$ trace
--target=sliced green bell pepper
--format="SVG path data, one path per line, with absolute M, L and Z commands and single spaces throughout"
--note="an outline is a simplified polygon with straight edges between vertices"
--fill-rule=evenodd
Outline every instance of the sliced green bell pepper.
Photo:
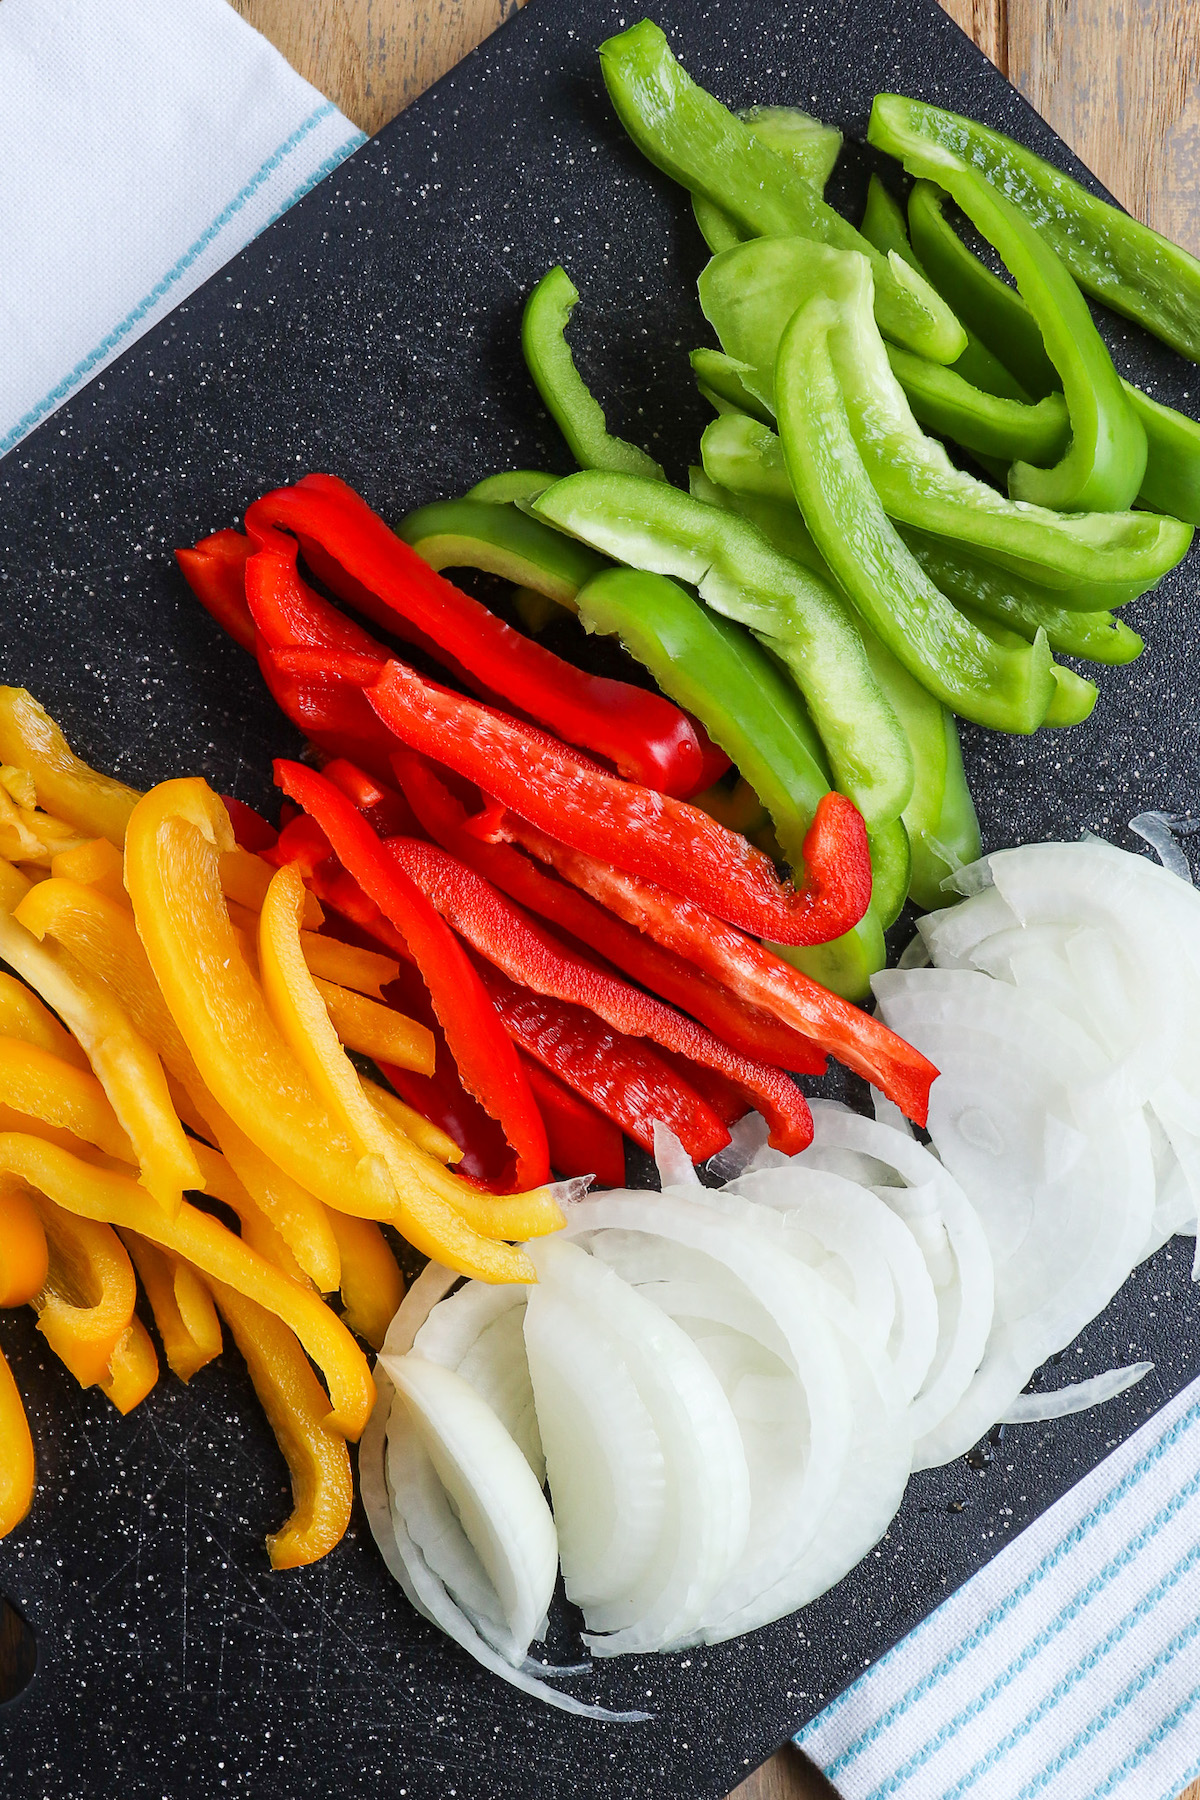
M 547 473 L 529 470 L 516 470 L 497 473 L 483 479 L 468 490 L 464 498 L 501 504 L 534 498 L 558 477 Z
M 756 137 L 770 148 L 790 160 L 799 175 L 810 184 L 817 195 L 822 195 L 841 149 L 842 135 L 838 130 L 797 109 L 765 106 L 747 109 L 738 115 Z M 746 234 L 726 212 L 703 195 L 693 193 L 692 202 L 697 223 L 711 251 L 716 252 L 744 239 Z
M 489 572 L 531 589 L 562 606 L 572 608 L 577 590 L 607 565 L 605 559 L 534 518 L 512 503 L 467 497 L 463 499 L 431 503 L 412 512 L 397 526 L 397 534 L 436 570 L 452 567 L 472 568 Z
M 898 157 L 913 176 L 932 179 L 948 191 L 1001 258 L 1030 309 L 1065 393 L 1071 428 L 1069 447 L 1050 470 L 1019 461 L 1008 472 L 1012 498 L 1063 509 L 1118 511 L 1129 506 L 1139 492 L 1147 458 L 1145 436 L 1083 298 L 1064 264 L 1038 229 L 954 144 L 931 132 L 928 121 L 939 111 L 894 95 L 876 96 L 867 135 L 872 144 Z
M 854 436 L 886 512 L 896 520 L 953 540 L 1046 586 L 1074 588 L 1093 582 L 1125 589 L 1124 598 L 1148 588 L 1186 553 L 1192 531 L 1176 519 L 1147 513 L 1062 513 L 1011 499 L 955 467 L 942 445 L 922 432 L 889 365 L 885 347 L 870 312 L 857 307 L 844 314 L 832 342 Z M 798 238 L 761 238 L 714 257 L 699 277 L 701 304 L 728 354 L 744 367 L 740 379 L 760 401 L 774 408 L 774 364 L 781 332 L 799 300 L 862 259 Z
M 941 881 L 958 868 L 976 862 L 982 853 L 979 825 L 966 779 L 957 727 L 953 716 L 947 711 L 945 718 L 947 737 L 947 771 L 942 810 L 937 826 L 927 845 L 930 861 L 922 866 L 920 891 L 914 878 L 912 897 L 916 904 L 931 910 L 946 904 L 946 896 L 941 887 Z
M 1045 466 L 1060 459 L 1072 434 L 1065 399 L 1061 393 L 1049 394 L 1035 405 L 996 395 L 970 383 L 957 369 L 949 369 L 891 345 L 886 346 L 889 363 L 919 424 L 971 451 L 1008 462 L 1020 460 Z
M 709 506 L 669 486 L 597 471 L 566 477 L 532 503 L 536 516 L 630 566 L 675 577 L 697 588 L 705 603 L 723 616 L 746 625 L 784 663 L 799 686 L 830 763 L 836 786 L 855 802 L 872 832 L 900 816 L 912 792 L 913 770 L 908 742 L 868 663 L 854 620 L 842 599 L 824 581 L 777 553 L 749 521 Z
M 1017 142 L 983 125 L 943 109 L 883 95 L 876 101 L 898 102 L 907 112 L 908 127 L 932 146 L 970 164 L 993 187 L 1004 194 L 1059 257 L 1081 287 L 1115 311 L 1133 319 L 1192 361 L 1200 361 L 1200 260 L 1089 191 L 1065 173 Z M 936 172 L 932 178 L 949 187 Z
M 600 46 L 603 77 L 620 120 L 642 153 L 666 174 L 722 209 L 740 230 L 755 236 L 803 234 L 821 242 L 862 250 L 872 258 L 877 276 L 877 301 L 881 324 L 896 341 L 936 361 L 950 362 L 961 353 L 966 338 L 958 321 L 925 280 L 900 259 L 883 258 L 822 198 L 788 158 L 768 146 L 748 125 L 693 82 L 673 56 L 663 32 L 649 20 L 643 20 Z
M 528 297 L 522 319 L 522 349 L 530 373 L 546 407 L 558 425 L 572 453 L 582 468 L 596 468 L 656 479 L 665 479 L 660 465 L 643 450 L 608 432 L 605 413 L 580 376 L 564 333 L 579 294 L 563 267 L 557 266 L 548 271 Z

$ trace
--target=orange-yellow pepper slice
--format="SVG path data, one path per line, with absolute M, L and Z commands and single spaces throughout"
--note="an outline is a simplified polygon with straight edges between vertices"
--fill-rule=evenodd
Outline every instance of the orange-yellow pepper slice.
M 263 986 L 275 1023 L 317 1094 L 364 1158 L 376 1158 L 385 1168 L 396 1196 L 395 1225 L 416 1248 L 446 1265 L 485 1280 L 524 1280 L 529 1258 L 509 1246 L 481 1239 L 464 1221 L 446 1193 L 464 1185 L 390 1125 L 369 1100 L 340 1043 L 299 945 L 299 908 L 304 887 L 297 865 L 289 862 L 277 871 L 260 915 L 259 954 Z
M 331 1551 L 342 1538 L 349 1523 L 353 1493 L 351 1465 L 345 1440 L 329 1428 L 325 1396 L 295 1336 L 275 1315 L 225 1285 L 213 1281 L 213 1294 L 242 1354 L 269 1423 L 288 1464 L 293 1490 L 293 1511 L 280 1531 L 266 1538 L 271 1565 L 277 1569 L 309 1565 Z
M 381 1349 L 387 1329 L 399 1306 L 405 1291 L 404 1277 L 381 1229 L 377 1223 L 341 1214 L 330 1208 L 330 1218 L 339 1246 L 342 1270 L 341 1293 L 344 1321 L 376 1351 Z
M 338 1037 L 347 1048 L 375 1060 L 392 1063 L 428 1076 L 433 1075 L 436 1049 L 433 1035 L 425 1026 L 375 1001 L 315 976 L 314 984 L 323 1001 Z M 311 972 L 311 966 L 305 956 L 305 963 Z
M 197 1119 L 219 1145 L 239 1178 L 321 1292 L 337 1291 L 340 1279 L 337 1245 L 325 1211 L 318 1201 L 268 1158 L 234 1122 L 208 1091 L 156 984 L 130 910 L 91 888 L 73 881 L 53 879 L 37 887 L 38 924 L 117 997 L 136 1027 L 156 1049 L 177 1085 L 192 1103 L 186 1121 L 197 1130 Z
M 58 945 L 41 943 L 42 928 L 37 897 L 52 881 L 30 887 L 11 865 L 0 862 L 0 955 L 37 990 L 79 1040 L 132 1144 L 145 1185 L 167 1211 L 178 1205 L 184 1190 L 200 1188 L 200 1176 L 169 1095 L 160 1060 L 110 991 Z M 26 909 L 20 920 L 15 912 Z
M 26 985 L 9 974 L 0 971 L 0 1034 L 34 1044 L 81 1069 L 90 1071 L 90 1064 L 80 1045 L 49 1010 Z
M 102 1218 L 81 1216 L 46 1202 L 54 1199 L 36 1179 L 30 1183 L 46 1198 L 37 1205 L 50 1250 L 47 1283 L 32 1302 L 38 1314 L 38 1327 L 58 1357 L 83 1387 L 102 1384 L 108 1377 L 111 1357 L 133 1320 L 137 1288 L 130 1259 L 115 1233 Z M 5 1135 L 0 1142 L 35 1145 L 47 1155 L 62 1158 L 69 1154 L 39 1139 Z M 157 1211 L 143 1194 L 142 1204 L 152 1211 Z M 137 1193 L 136 1183 L 127 1183 Z
M 128 905 L 123 879 L 123 857 L 121 851 L 103 837 L 91 839 L 55 855 L 50 866 L 52 876 L 73 880 L 95 888 L 117 904 Z
M 313 1291 L 300 1285 L 256 1253 L 216 1219 L 185 1201 L 174 1219 L 162 1213 L 139 1184 L 110 1169 L 96 1167 L 43 1140 L 22 1134 L 0 1133 L 0 1170 L 20 1178 L 80 1222 L 97 1221 L 133 1230 L 185 1259 L 205 1276 L 223 1282 L 272 1311 L 292 1329 L 324 1375 L 333 1406 L 324 1422 L 331 1428 L 357 1438 L 370 1414 L 375 1389 L 365 1357 L 348 1330 Z M 132 1286 L 132 1268 L 113 1231 L 108 1234 L 126 1264 Z M 131 1298 L 125 1325 L 133 1314 Z
M 11 764 L 0 762 L 0 784 L 17 805 L 28 810 L 36 809 L 37 801 L 36 788 L 32 776 L 27 769 Z
M 158 1358 L 152 1341 L 142 1321 L 135 1315 L 112 1353 L 107 1374 L 98 1384 L 106 1396 L 124 1416 L 141 1403 L 156 1384 L 159 1372 Z
M 205 1176 L 206 1193 L 227 1205 L 238 1217 L 241 1238 L 268 1261 L 302 1285 L 315 1286 L 311 1276 L 301 1267 L 288 1243 L 236 1172 L 233 1165 L 218 1151 L 202 1144 L 196 1146 L 198 1158 Z M 336 1241 L 326 1209 L 319 1208 L 336 1247 Z M 312 1201 L 313 1207 L 320 1207 L 320 1202 Z
M 363 1089 L 370 1101 L 385 1118 L 420 1147 L 443 1164 L 453 1164 L 462 1160 L 463 1150 L 447 1133 L 405 1103 L 390 1089 L 360 1076 Z
M 39 1047 L 10 1038 L 0 1038 L 0 1093 L 8 1109 L 69 1133 L 127 1164 L 135 1161 L 130 1143 L 98 1079 Z
M 400 964 L 386 956 L 306 929 L 300 934 L 306 962 L 315 976 L 376 1000 L 383 1000 L 383 988 L 397 977 Z M 231 920 L 250 942 L 256 941 L 261 900 L 252 910 L 231 898 L 226 887 L 226 897 Z
M 24 1518 L 31 1508 L 35 1487 L 35 1457 L 27 1417 L 8 1361 L 0 1350 L 0 1445 L 4 1446 L 0 1460 L 0 1539 L 5 1538 Z
M 0 686 L 0 761 L 18 766 L 31 774 L 39 803 L 85 837 L 103 836 L 118 847 L 122 843 L 126 824 L 138 797 L 135 790 L 94 770 L 75 756 L 58 726 L 27 690 Z
M 132 1260 L 153 1313 L 154 1319 L 170 1368 L 184 1383 L 222 1353 L 222 1334 L 213 1299 L 207 1285 L 188 1264 L 131 1230 L 119 1233 Z
M 43 855 L 43 846 L 40 836 L 25 822 L 24 809 L 18 806 L 6 788 L 0 787 L 0 854 L 14 862 L 32 861 Z
M 8 1308 L 28 1304 L 44 1288 L 48 1273 L 48 1249 L 44 1229 L 36 1207 L 30 1196 L 17 1183 L 0 1184 L 0 1307 Z

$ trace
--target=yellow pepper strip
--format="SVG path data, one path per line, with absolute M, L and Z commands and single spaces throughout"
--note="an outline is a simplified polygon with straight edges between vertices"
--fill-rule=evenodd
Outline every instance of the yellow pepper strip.
M 40 839 L 29 827 L 22 816 L 22 811 L 5 788 L 0 787 L 0 854 L 12 861 L 33 860 L 41 854 L 43 846 Z
M 292 1053 L 326 1106 L 351 1137 L 361 1156 L 377 1158 L 391 1178 L 397 1202 L 393 1222 L 414 1247 L 444 1264 L 484 1280 L 527 1280 L 517 1269 L 531 1265 L 523 1252 L 480 1238 L 442 1194 L 444 1189 L 463 1185 L 388 1123 L 371 1103 L 341 1045 L 300 948 L 299 929 L 303 884 L 297 865 L 289 863 L 277 871 L 260 915 L 259 950 L 263 987 L 275 1021 Z
M 35 1485 L 35 1460 L 29 1425 L 17 1387 L 7 1360 L 0 1350 L 0 1443 L 5 1448 L 0 1460 L 0 1540 L 12 1532 L 31 1509 Z
M 37 1046 L 9 1038 L 0 1038 L 0 1091 L 9 1110 L 70 1133 L 128 1164 L 135 1161 L 128 1135 L 124 1131 L 98 1080 Z
M 231 827 L 227 830 L 221 826 L 222 847 L 219 862 L 220 881 L 226 899 L 255 915 L 255 923 L 274 872 L 273 868 L 260 857 L 235 845 Z M 324 913 L 315 895 L 305 889 L 304 926 L 315 933 L 324 920 Z M 229 823 L 224 808 L 203 782 L 197 782 L 212 798 L 220 809 L 226 827 Z
M 55 855 L 50 866 L 52 876 L 73 880 L 95 888 L 117 904 L 128 905 L 128 900 L 123 883 L 123 858 L 121 852 L 103 837 L 88 840 Z
M 36 1045 L 78 1068 L 90 1071 L 90 1065 L 80 1045 L 30 989 L 11 975 L 0 971 L 0 1034 Z
M 118 848 L 123 842 L 125 827 L 138 797 L 135 790 L 94 770 L 75 756 L 58 726 L 26 690 L 0 686 L 0 756 L 6 764 L 16 764 L 31 775 L 39 804 L 86 837 L 104 836 Z
M 383 1000 L 383 988 L 397 977 L 400 966 L 394 959 L 308 930 L 301 930 L 301 942 L 307 964 L 315 976 L 375 1000 Z M 231 922 L 251 940 L 256 939 L 261 903 L 253 909 L 240 905 L 226 891 Z
M 118 1172 L 93 1166 L 40 1139 L 21 1134 L 0 1134 L 0 1170 L 18 1176 L 79 1221 L 100 1221 L 136 1231 L 190 1263 L 205 1276 L 223 1282 L 272 1311 L 292 1329 L 324 1375 L 333 1405 L 324 1423 L 348 1436 L 357 1437 L 369 1419 L 375 1389 L 365 1357 L 348 1330 L 315 1293 L 295 1282 L 256 1253 L 216 1219 L 185 1201 L 174 1219 L 165 1216 L 140 1185 Z M 113 1233 L 109 1234 L 129 1269 L 128 1258 Z
M 79 1040 L 133 1146 L 144 1184 L 167 1211 L 178 1205 L 185 1190 L 200 1188 L 200 1177 L 185 1134 L 172 1105 L 161 1064 L 151 1045 L 138 1033 L 114 995 L 59 946 L 40 942 L 44 930 L 41 894 L 54 885 L 52 880 L 30 887 L 11 865 L 0 863 L 0 955 L 40 993 Z M 25 891 L 15 911 L 2 910 L 13 906 L 17 882 Z
M 360 1076 L 361 1085 L 369 1100 L 383 1116 L 422 1149 L 443 1164 L 453 1164 L 462 1160 L 463 1150 L 447 1133 L 405 1103 L 390 1089 Z
M 212 1282 L 213 1294 L 245 1361 L 259 1400 L 287 1463 L 293 1490 L 293 1512 L 279 1531 L 266 1538 L 272 1568 L 280 1569 L 305 1566 L 319 1560 L 339 1543 L 349 1523 L 353 1495 L 352 1473 L 347 1445 L 328 1425 L 325 1396 L 295 1336 L 275 1315 L 221 1283 Z
M 130 1259 L 111 1227 L 101 1218 L 75 1216 L 72 1211 L 44 1201 L 37 1204 L 50 1251 L 48 1281 L 32 1303 L 38 1314 L 38 1327 L 58 1357 L 83 1387 L 101 1384 L 109 1377 L 110 1359 L 133 1320 L 137 1288 Z M 3 1143 L 37 1145 L 40 1154 L 77 1161 L 43 1140 L 15 1135 L 1 1137 Z M 36 1178 L 30 1184 L 46 1193 Z
M 32 777 L 28 770 L 11 764 L 0 764 L 0 785 L 18 805 L 29 810 L 36 808 L 37 802 L 36 788 Z
M 299 1263 L 285 1239 L 239 1176 L 232 1165 L 220 1152 L 205 1145 L 197 1145 L 197 1156 L 204 1174 L 207 1194 L 227 1205 L 237 1215 L 242 1239 L 267 1260 L 302 1285 L 314 1286 L 312 1279 Z M 336 1245 L 329 1216 L 319 1202 L 312 1201 L 327 1221 L 330 1235 Z
M 188 1096 L 187 1124 L 217 1142 L 234 1170 L 294 1254 L 301 1267 L 323 1293 L 336 1291 L 341 1280 L 337 1246 L 325 1210 L 316 1199 L 269 1159 L 233 1121 L 207 1089 L 158 988 L 129 907 L 117 905 L 96 890 L 74 882 L 52 879 L 38 887 L 39 922 L 46 932 L 116 996 L 136 1026 L 159 1054 L 175 1082 L 178 1102 Z
M 203 1367 L 220 1355 L 222 1348 L 221 1328 L 209 1288 L 190 1266 L 132 1230 L 119 1233 L 129 1253 L 153 1313 L 155 1323 L 171 1370 L 185 1383 Z
M 15 1307 L 29 1303 L 44 1287 L 48 1273 L 48 1249 L 44 1229 L 33 1201 L 26 1192 L 14 1183 L 0 1184 L 0 1307 Z
M 112 1354 L 107 1375 L 98 1384 L 106 1396 L 123 1415 L 127 1414 L 145 1399 L 157 1382 L 159 1371 L 157 1354 L 149 1334 L 136 1314 Z
M 361 995 L 314 976 L 314 985 L 323 1000 L 338 1037 L 347 1048 L 378 1061 L 389 1062 L 428 1076 L 433 1076 L 436 1050 L 433 1034 L 424 1026 L 402 1014 Z
M 344 1321 L 377 1352 L 381 1349 L 387 1329 L 404 1296 L 405 1280 L 379 1224 L 339 1213 L 330 1208 L 330 1218 L 339 1246 L 342 1268 L 341 1295 Z
M 83 837 L 67 823 L 41 810 L 18 809 L 19 819 L 23 831 L 33 842 L 32 852 L 22 854 L 15 859 L 34 868 L 49 870 L 55 857 L 80 847 L 89 840 Z

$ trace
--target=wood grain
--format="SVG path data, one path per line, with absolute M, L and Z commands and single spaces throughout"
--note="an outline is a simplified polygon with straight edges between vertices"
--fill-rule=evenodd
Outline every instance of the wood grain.
M 940 0 L 947 11 L 1130 210 L 1200 254 L 1200 0 L 979 0 Z M 239 12 L 274 42 L 295 67 L 369 133 L 377 130 L 514 12 L 520 0 L 231 0 Z M 728 1800 L 828 1800 L 835 1792 L 814 1766 L 788 1745 L 738 1787 Z M 1199 1781 L 1179 1800 L 1200 1800 Z

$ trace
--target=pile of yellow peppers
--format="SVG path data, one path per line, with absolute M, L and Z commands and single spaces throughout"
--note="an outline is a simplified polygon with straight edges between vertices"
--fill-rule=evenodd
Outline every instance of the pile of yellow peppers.
M 404 1281 L 381 1224 L 447 1266 L 489 1280 L 533 1280 L 532 1264 L 512 1242 L 557 1229 L 563 1217 L 549 1189 L 496 1199 L 452 1173 L 458 1147 L 382 1085 L 361 1075 L 347 1051 L 431 1074 L 435 1046 L 428 1030 L 381 1003 L 398 966 L 387 958 L 321 934 L 322 911 L 293 864 L 278 868 L 237 846 L 224 804 L 202 779 L 170 779 L 143 795 L 85 765 L 27 691 L 0 687 L 0 959 L 12 973 L 0 973 L 0 1308 L 32 1305 L 45 1340 L 81 1386 L 98 1386 L 123 1414 L 144 1400 L 160 1374 L 156 1345 L 135 1309 L 140 1287 L 169 1367 L 185 1383 L 222 1351 L 224 1325 L 241 1353 L 292 1476 L 293 1513 L 267 1543 L 274 1568 L 306 1565 L 332 1549 L 346 1529 L 353 1492 L 347 1441 L 363 1431 L 376 1395 L 363 1341 L 377 1349 L 402 1296 Z M 0 1537 L 19 1523 L 32 1505 L 36 1470 L 30 1428 L 8 1363 L 0 1351 Z

